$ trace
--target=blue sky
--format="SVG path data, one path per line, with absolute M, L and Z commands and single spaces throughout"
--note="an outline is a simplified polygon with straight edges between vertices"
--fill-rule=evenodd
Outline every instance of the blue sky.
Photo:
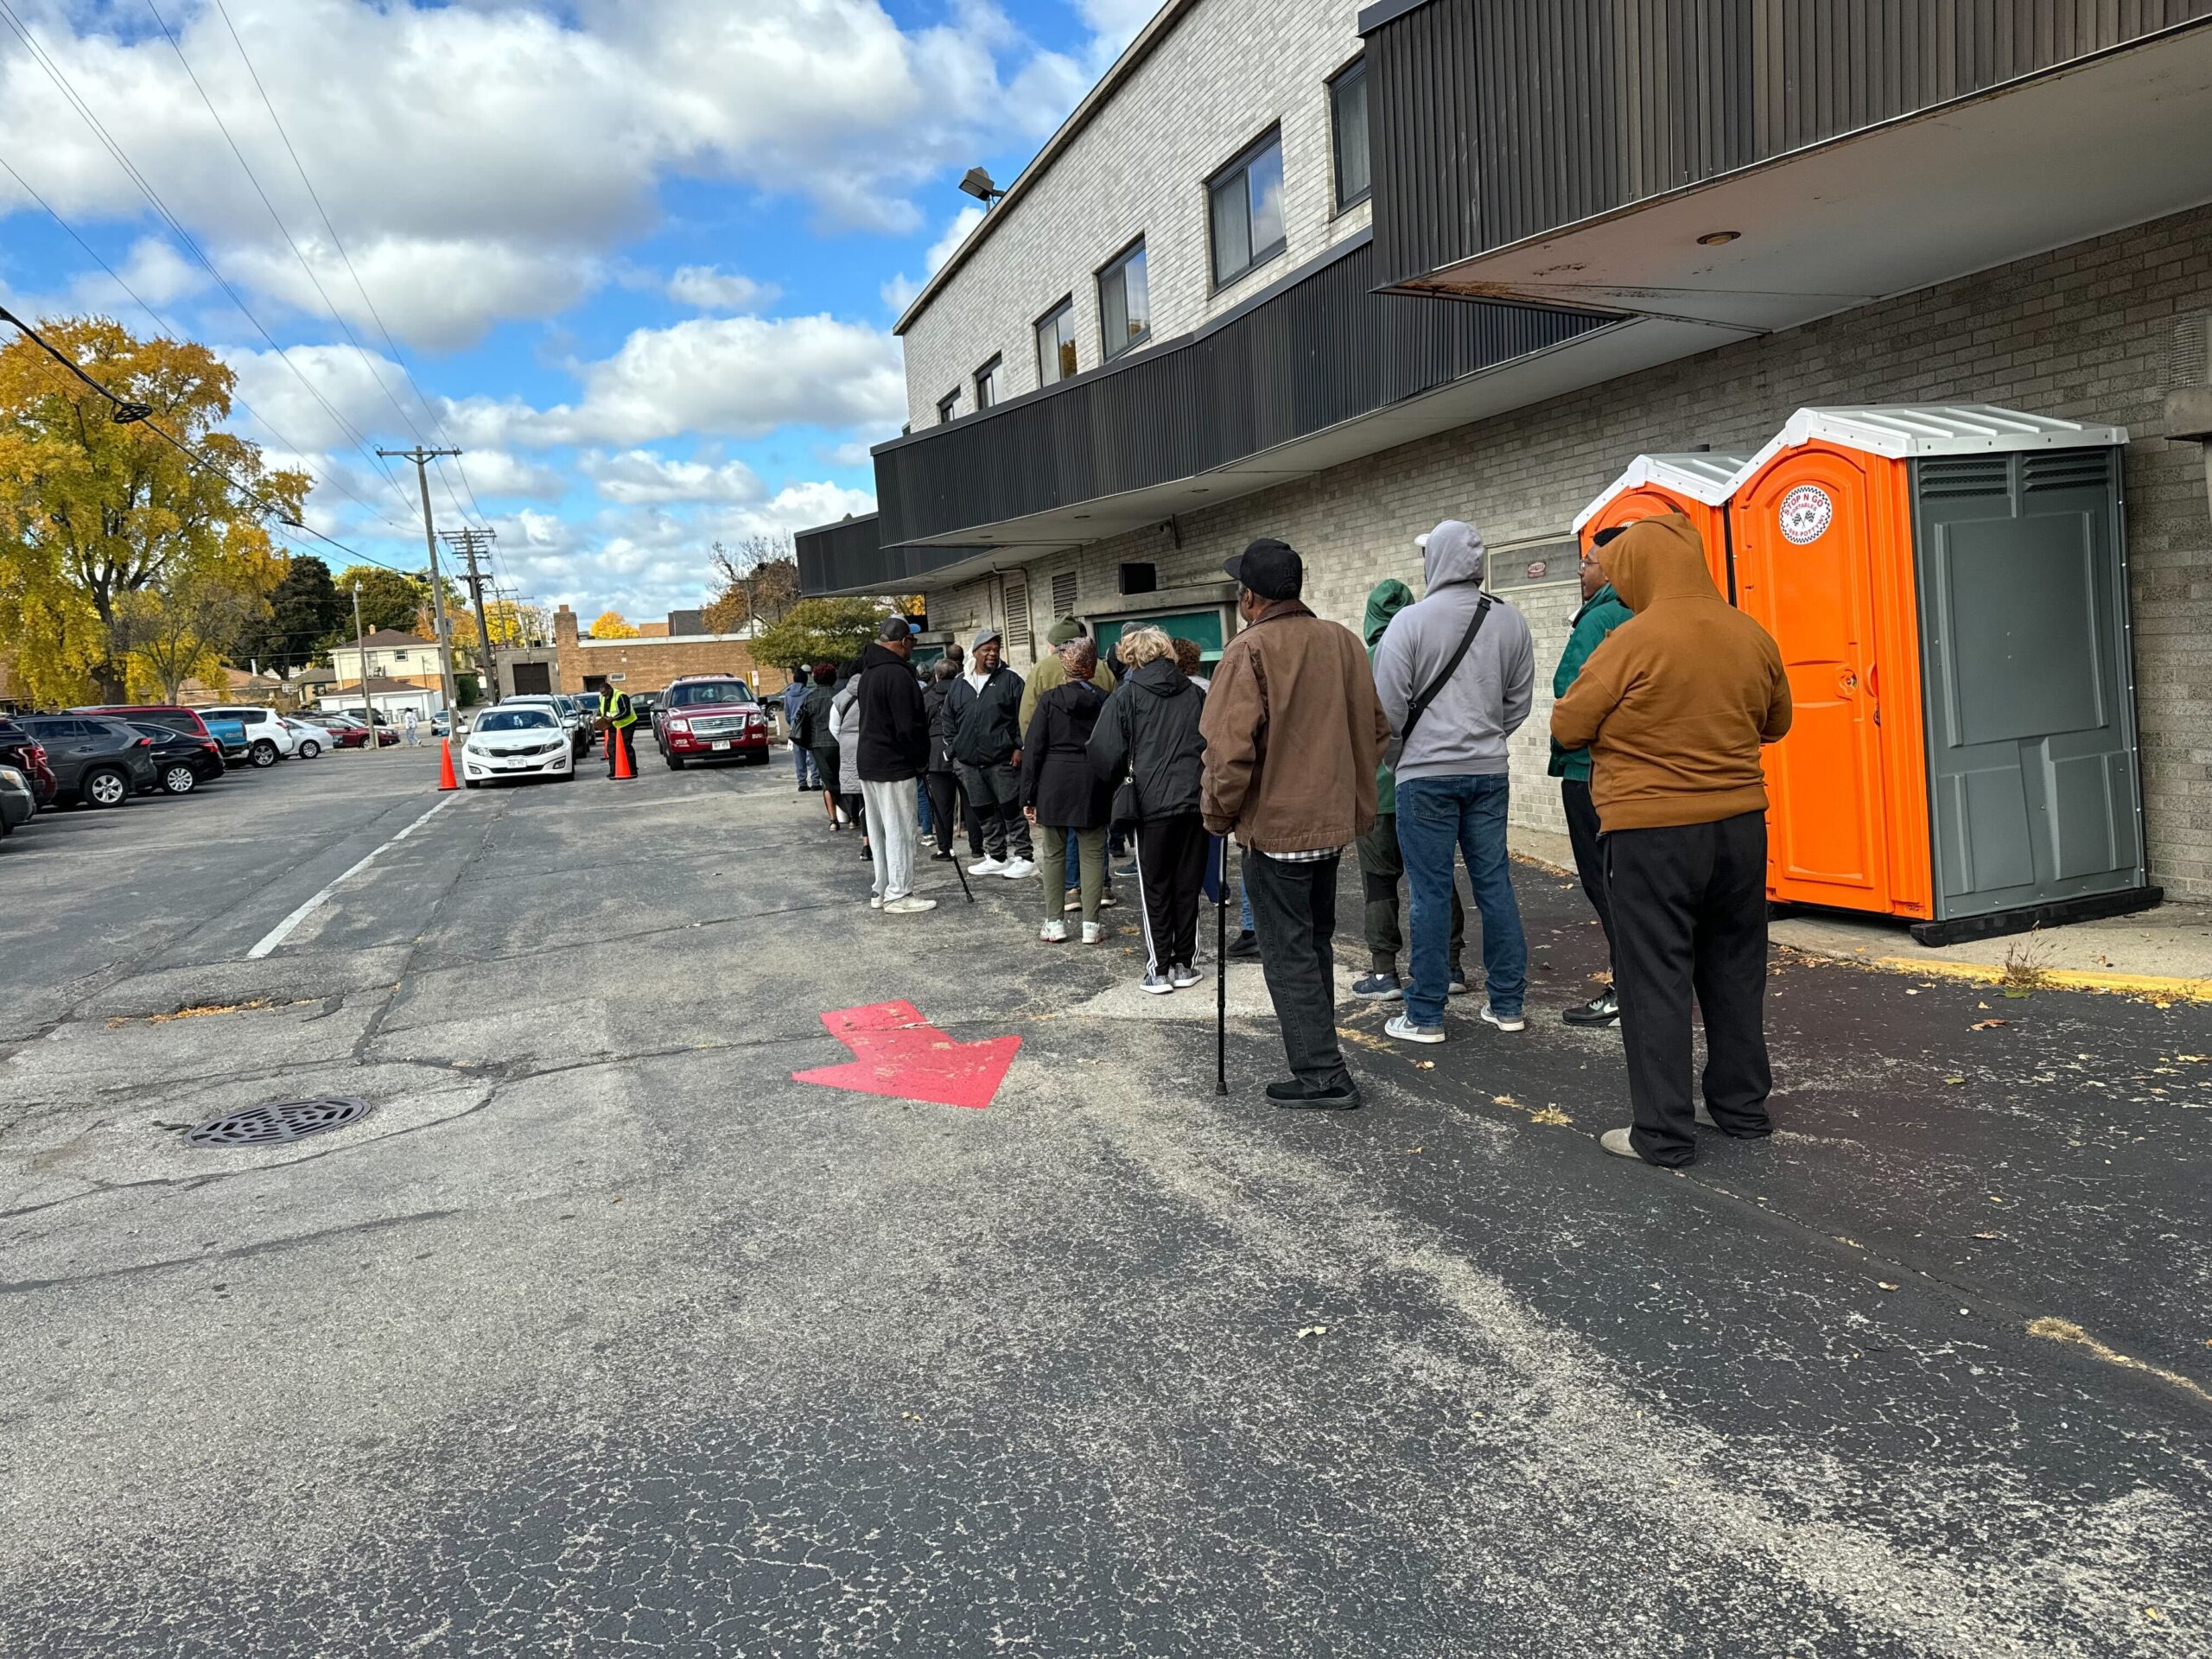
M 379 560 L 417 569 L 423 555 L 410 467 L 388 478 L 365 448 L 455 442 L 469 453 L 432 484 L 440 528 L 487 521 L 498 530 L 497 575 L 510 592 L 647 620 L 709 594 L 709 544 L 825 521 L 871 505 L 867 444 L 895 433 L 904 414 L 894 315 L 973 205 L 954 185 L 971 163 L 1008 180 L 1154 9 L 1151 0 L 0 0 L 0 302 L 30 316 L 105 312 L 141 334 L 170 327 L 223 353 L 250 406 L 233 424 L 317 477 L 313 525 Z M 77 105 L 81 102 L 161 200 L 157 212 Z

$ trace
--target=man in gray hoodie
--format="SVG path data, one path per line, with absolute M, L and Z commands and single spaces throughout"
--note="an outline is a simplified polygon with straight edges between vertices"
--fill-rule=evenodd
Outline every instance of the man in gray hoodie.
M 1373 671 L 1382 708 L 1395 735 L 1389 756 L 1396 779 L 1397 832 L 1409 889 L 1412 979 L 1405 991 L 1405 1012 L 1385 1026 L 1389 1035 L 1416 1043 L 1441 1043 L 1449 969 L 1447 944 L 1453 900 L 1455 849 L 1463 852 L 1481 922 L 1486 998 L 1480 1017 L 1505 1032 L 1523 1029 L 1527 949 L 1507 861 L 1508 740 L 1531 712 L 1535 670 L 1532 636 L 1515 607 L 1482 590 L 1486 554 L 1479 534 L 1465 523 L 1447 519 L 1429 534 L 1423 551 L 1427 596 L 1394 616 L 1376 653 Z

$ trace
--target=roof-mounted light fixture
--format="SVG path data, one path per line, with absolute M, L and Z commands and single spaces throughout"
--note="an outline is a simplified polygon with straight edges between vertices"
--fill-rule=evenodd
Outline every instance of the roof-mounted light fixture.
M 982 201 L 987 210 L 994 201 L 1003 197 L 1006 193 L 996 187 L 989 174 L 981 165 L 969 168 L 960 181 L 959 189 Z

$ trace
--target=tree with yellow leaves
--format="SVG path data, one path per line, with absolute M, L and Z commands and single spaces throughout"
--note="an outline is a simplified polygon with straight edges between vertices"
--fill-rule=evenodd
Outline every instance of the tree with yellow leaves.
M 258 446 L 219 429 L 231 414 L 233 372 L 203 346 L 165 339 L 142 341 L 112 321 L 95 317 L 40 324 L 40 333 L 62 354 L 118 397 L 151 409 L 150 422 L 117 423 L 112 404 L 20 334 L 0 348 L 0 634 L 16 649 L 15 676 L 22 694 L 37 702 L 122 701 L 133 689 L 166 686 L 177 660 L 190 658 L 192 673 L 214 664 L 229 642 L 213 636 L 260 616 L 287 563 L 266 529 L 270 508 L 296 518 L 312 482 L 303 472 L 266 469 Z
M 639 638 L 639 630 L 623 617 L 620 612 L 611 609 L 603 613 L 591 626 L 588 637 L 599 639 Z

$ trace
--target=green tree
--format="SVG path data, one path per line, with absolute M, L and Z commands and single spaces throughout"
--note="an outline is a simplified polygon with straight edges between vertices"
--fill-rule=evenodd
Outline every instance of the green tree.
M 323 560 L 311 556 L 293 556 L 285 575 L 269 596 L 270 612 L 266 619 L 245 627 L 236 653 L 266 668 L 291 668 L 305 664 L 323 649 L 351 635 L 353 615 L 350 594 L 340 593 Z
M 126 654 L 130 692 L 165 702 L 175 702 L 184 681 L 195 677 L 206 683 L 220 683 L 225 658 L 245 632 L 261 624 L 257 615 L 267 607 L 260 594 L 213 577 L 188 575 L 162 587 L 143 588 L 122 596 L 111 639 Z
M 152 422 L 117 423 L 114 404 L 20 334 L 0 349 L 0 635 L 16 652 L 16 673 L 28 695 L 42 701 L 119 700 L 129 693 L 132 595 L 233 590 L 250 615 L 285 572 L 265 525 L 270 512 L 296 519 L 312 482 L 304 473 L 265 468 L 259 447 L 219 429 L 231 414 L 233 372 L 204 346 L 169 340 L 139 340 L 114 322 L 96 317 L 43 322 L 40 331 L 57 352 L 118 397 L 149 408 Z
M 370 633 L 385 628 L 414 632 L 417 618 L 429 599 L 428 583 L 423 577 L 361 563 L 340 570 L 333 583 L 344 607 L 340 644 L 353 637 L 353 588 L 359 587 L 360 627 Z
M 856 656 L 876 635 L 878 626 L 893 608 L 883 601 L 866 599 L 816 599 L 797 601 L 778 621 L 764 626 L 752 643 L 753 659 L 759 664 L 791 664 L 826 661 L 840 663 Z

